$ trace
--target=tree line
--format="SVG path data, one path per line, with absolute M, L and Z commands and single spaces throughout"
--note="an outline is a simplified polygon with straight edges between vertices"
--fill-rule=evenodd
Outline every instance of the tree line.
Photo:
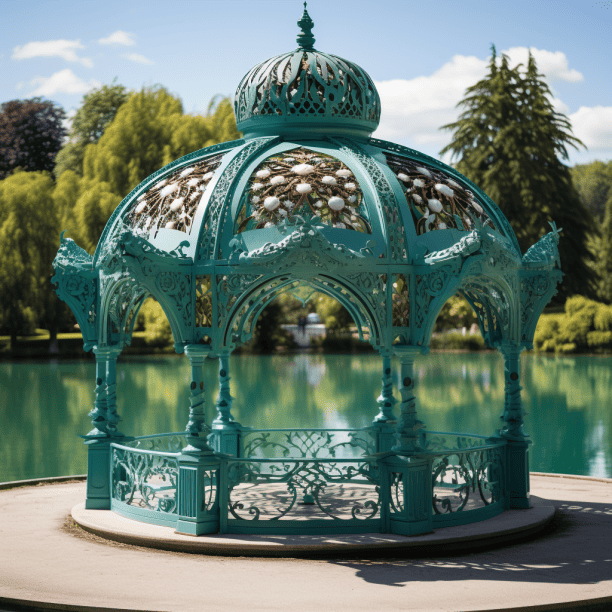
M 6 102 L 0 106 L 0 333 L 9 334 L 13 344 L 18 335 L 32 333 L 38 326 L 49 330 L 53 338 L 60 331 L 71 331 L 75 322 L 67 307 L 57 299 L 50 282 L 51 264 L 59 245 L 59 236 L 64 229 L 80 246 L 93 253 L 106 222 L 123 197 L 148 176 L 171 161 L 198 149 L 239 137 L 230 101 L 219 96 L 212 100 L 205 115 L 185 114 L 181 100 L 159 85 L 132 92 L 120 85 L 113 83 L 87 93 L 68 130 L 64 129 L 65 111 L 53 102 L 38 98 Z
M 81 246 L 92 253 L 107 221 L 119 202 L 142 180 L 171 161 L 204 147 L 239 137 L 229 98 L 213 98 L 205 115 L 185 114 L 181 100 L 160 85 L 133 91 L 114 83 L 89 91 L 66 130 L 66 111 L 52 102 L 38 98 L 5 102 L 0 107 L 0 332 L 15 337 L 42 326 L 53 334 L 69 329 L 74 323 L 68 309 L 58 301 L 48 280 L 60 233 L 64 229 Z M 572 133 L 568 118 L 553 109 L 550 91 L 531 54 L 525 66 L 510 67 L 507 55 L 498 56 L 494 47 L 485 77 L 465 91 L 457 121 L 440 128 L 452 132 L 450 143 L 439 153 L 451 153 L 451 163 L 495 200 L 512 225 L 523 252 L 549 230 L 549 220 L 564 228 L 559 245 L 565 277 L 555 301 L 559 306 L 576 294 L 608 304 L 612 302 L 612 160 L 568 167 L 568 147 L 585 147 Z M 274 345 L 274 336 L 268 329 L 282 319 L 294 316 L 295 305 L 289 300 L 279 300 L 269 324 L 257 326 L 267 344 Z M 320 300 L 312 303 L 336 330 L 348 326 L 350 320 L 342 308 Z M 464 312 L 453 299 L 445 308 L 440 320 L 452 326 L 454 312 Z M 160 319 L 151 312 L 149 320 Z

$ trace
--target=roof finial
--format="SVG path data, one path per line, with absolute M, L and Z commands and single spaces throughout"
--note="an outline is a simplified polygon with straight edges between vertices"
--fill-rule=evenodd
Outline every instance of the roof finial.
M 297 37 L 297 42 L 300 48 L 309 51 L 314 50 L 314 46 L 315 39 L 311 31 L 314 25 L 314 24 L 307 11 L 307 2 L 304 2 L 304 11 L 301 19 L 296 23 L 300 26 L 301 30 Z

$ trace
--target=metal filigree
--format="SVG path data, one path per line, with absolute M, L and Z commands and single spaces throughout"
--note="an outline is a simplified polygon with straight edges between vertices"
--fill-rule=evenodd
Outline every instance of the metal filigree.
M 171 456 L 113 445 L 111 457 L 112 493 L 113 499 L 135 507 L 176 515 L 177 486 L 178 478 L 178 461 L 176 456 Z
M 364 520 L 376 518 L 380 509 L 380 493 L 379 472 L 374 462 L 349 460 L 297 460 L 285 459 L 256 461 L 242 460 L 228 461 L 228 478 L 230 489 L 228 508 L 231 519 L 256 521 L 277 521 L 283 519 L 313 520 L 328 519 L 343 521 L 354 519 Z
M 376 452 L 376 435 L 374 431 L 368 430 L 315 430 L 296 429 L 292 430 L 251 430 L 243 434 L 243 458 L 323 458 L 364 456 Z
M 471 510 L 486 506 L 501 500 L 503 491 L 501 482 L 502 468 L 502 460 L 500 448 L 488 448 L 486 449 L 451 453 L 434 458 L 433 466 L 432 481 L 434 493 L 432 503 L 435 514 L 450 513 Z
M 369 75 L 357 65 L 335 56 L 313 50 L 299 50 L 284 54 L 257 65 L 243 78 L 236 91 L 235 102 L 236 121 L 239 125 L 255 118 L 281 117 L 290 118 L 294 117 L 314 120 L 335 119 L 349 123 L 367 122 L 371 133 L 380 120 L 380 100 L 376 89 Z
M 220 177 L 208 201 L 206 215 L 200 231 L 200 241 L 198 255 L 199 261 L 212 259 L 215 251 L 215 246 L 220 234 L 219 229 L 222 225 L 223 208 L 227 201 L 227 197 L 236 177 L 244 167 L 250 157 L 269 144 L 274 138 L 270 137 L 253 140 L 246 144 L 231 161 Z
M 195 308 L 196 320 L 196 327 L 204 327 L 209 328 L 213 327 L 213 315 L 212 292 L 212 279 L 211 275 L 198 275 L 196 278 L 196 304 Z
M 160 228 L 172 229 L 190 234 L 193 226 L 194 219 L 204 191 L 221 163 L 223 155 L 217 155 L 179 169 L 164 178 L 151 187 L 134 201 L 124 218 L 135 232 L 151 232 L 155 237 Z
M 236 221 L 236 233 L 248 230 L 274 226 L 286 220 L 291 223 L 295 215 L 314 215 L 325 225 L 367 233 L 371 233 L 361 189 L 357 180 L 349 168 L 333 156 L 314 152 L 304 148 L 300 148 L 273 155 L 262 162 L 251 175 Z
M 403 261 L 407 259 L 407 253 L 405 232 L 401 215 L 393 190 L 387 179 L 375 160 L 354 143 L 346 139 L 337 139 L 341 146 L 340 150 L 357 160 L 362 166 L 374 183 L 376 194 L 380 201 L 384 215 L 388 237 L 391 258 L 396 261 Z
M 408 279 L 402 274 L 393 275 L 394 282 L 392 286 L 392 323 L 393 327 L 408 327 L 410 319 L 410 295 Z
M 182 319 L 182 324 L 188 328 L 193 326 L 192 315 L 191 288 L 191 275 L 179 272 L 166 270 L 159 273 L 156 278 L 156 287 L 174 302 L 175 311 Z
M 388 166 L 393 170 L 401 184 L 416 225 L 417 234 L 422 234 L 430 231 L 451 228 L 462 230 L 469 230 L 473 228 L 475 220 L 494 229 L 495 225 L 473 193 L 439 170 L 427 165 L 395 155 L 386 154 Z

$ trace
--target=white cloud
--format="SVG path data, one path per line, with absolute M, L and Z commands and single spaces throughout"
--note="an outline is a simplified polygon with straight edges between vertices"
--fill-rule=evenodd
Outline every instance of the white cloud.
M 382 108 L 381 123 L 374 136 L 407 143 L 411 146 L 440 150 L 450 141 L 451 133 L 439 130 L 440 126 L 456 121 L 460 113 L 456 106 L 463 98 L 466 89 L 485 77 L 490 58 L 482 60 L 473 56 L 457 55 L 430 76 L 422 76 L 409 80 L 399 79 L 375 83 L 381 98 Z M 561 51 L 553 52 L 531 48 L 540 73 L 545 74 L 547 80 L 577 82 L 583 78 L 579 72 L 568 67 L 568 60 Z M 510 65 L 515 66 L 519 63 L 526 63 L 529 51 L 528 47 L 514 47 L 504 52 L 510 57 Z M 567 115 L 570 109 L 564 102 L 553 95 L 550 99 L 555 110 Z
M 411 141 L 415 145 L 438 145 L 441 149 L 448 141 L 448 134 L 437 129 L 442 125 L 455 121 L 458 113 L 455 106 L 462 98 L 466 88 L 472 85 L 485 76 L 487 62 L 476 57 L 456 55 L 431 76 L 422 76 L 409 80 L 394 80 L 375 83 L 381 98 L 382 108 L 381 123 L 375 135 L 381 138 L 394 140 L 398 139 Z
M 134 39 L 134 35 L 130 33 L 120 30 L 118 30 L 106 38 L 102 38 L 98 40 L 98 44 L 111 45 L 115 45 L 132 46 L 136 44 Z
M 122 58 L 123 57 L 137 63 L 138 63 L 151 65 L 155 63 L 142 55 L 134 53 L 129 53 L 131 54 L 123 54 Z
M 63 40 L 42 41 L 30 42 L 22 46 L 16 46 L 13 50 L 12 59 L 30 59 L 38 57 L 60 57 L 67 61 L 80 63 L 89 68 L 93 67 L 93 61 L 89 58 L 84 58 L 77 56 L 75 50 L 86 48 L 77 40 Z
M 50 96 L 56 93 L 63 93 L 74 94 L 85 93 L 91 89 L 101 87 L 101 83 L 92 78 L 87 83 L 79 78 L 69 69 L 65 69 L 55 73 L 49 77 L 36 77 L 30 81 L 30 86 L 39 86 L 28 94 L 30 96 Z
M 578 111 L 568 116 L 572 125 L 573 134 L 583 142 L 587 146 L 590 151 L 597 151 L 612 150 L 612 107 L 595 106 L 597 107 L 580 107 Z
M 513 47 L 502 52 L 510 57 L 510 65 L 513 67 L 520 63 L 526 66 L 528 59 L 528 54 L 530 49 L 536 63 L 539 72 L 545 75 L 546 79 L 551 82 L 560 81 L 572 82 L 573 83 L 583 81 L 583 76 L 578 70 L 568 68 L 568 60 L 564 53 L 560 51 L 553 52 L 545 50 L 541 50 L 534 47 L 529 48 L 525 47 Z

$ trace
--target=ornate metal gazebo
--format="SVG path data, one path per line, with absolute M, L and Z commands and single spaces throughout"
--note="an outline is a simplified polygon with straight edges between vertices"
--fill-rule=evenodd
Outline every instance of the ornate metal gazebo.
M 54 263 L 57 294 L 70 305 L 82 330 L 85 348 L 96 355 L 96 395 L 88 444 L 87 508 L 110 509 L 129 518 L 174 527 L 182 533 L 320 533 L 387 532 L 411 535 L 446 526 L 483 520 L 510 508 L 529 507 L 528 438 L 523 429 L 519 360 L 522 349 L 531 348 L 536 322 L 561 278 L 555 227 L 522 257 L 514 232 L 500 210 L 482 191 L 454 169 L 414 150 L 370 137 L 380 121 L 380 98 L 367 72 L 349 61 L 314 50 L 313 23 L 306 10 L 299 22 L 298 49 L 258 64 L 242 79 L 235 96 L 236 120 L 244 139 L 209 147 L 179 159 L 147 178 L 122 201 L 107 224 L 93 257 L 64 237 Z M 277 295 L 304 286 L 336 298 L 351 314 L 361 335 L 382 355 L 382 388 L 372 426 L 362 429 L 252 429 L 235 421 L 231 412 L 229 356 L 234 348 L 251 338 L 258 315 Z M 473 306 L 485 342 L 504 354 L 506 390 L 501 429 L 490 437 L 427 432 L 417 415 L 413 371 L 414 357 L 427 354 L 434 321 L 445 302 L 458 292 Z M 185 352 L 191 367 L 191 402 L 186 432 L 131 438 L 119 432 L 116 404 L 116 359 L 130 339 L 137 311 L 149 295 L 160 303 L 171 325 L 177 352 Z M 211 428 L 205 420 L 203 362 L 208 356 L 219 359 L 219 394 Z M 393 355 L 401 362 L 399 418 L 395 417 L 391 362 Z

